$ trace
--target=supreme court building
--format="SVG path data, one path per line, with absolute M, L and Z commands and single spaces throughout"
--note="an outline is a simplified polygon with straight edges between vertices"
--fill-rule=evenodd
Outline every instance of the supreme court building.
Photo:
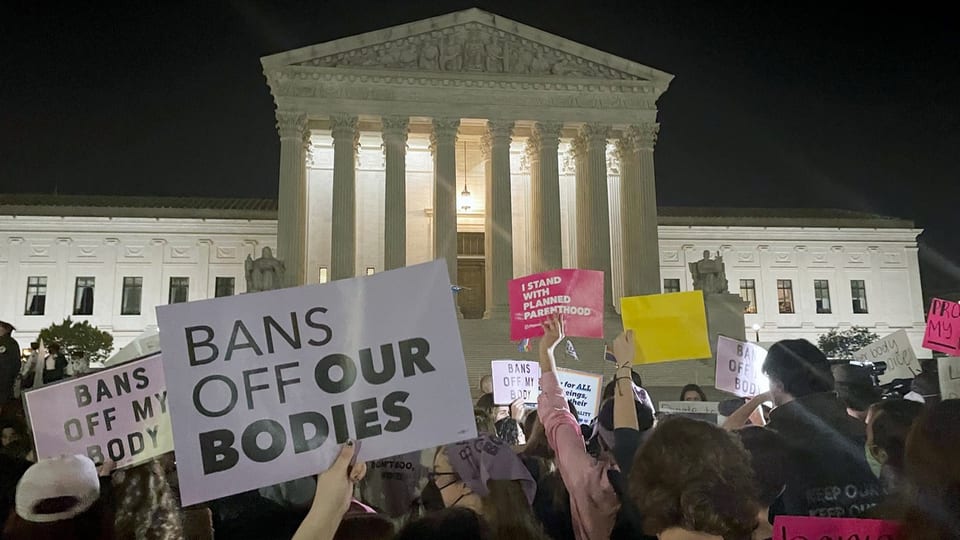
M 866 326 L 881 335 L 906 328 L 920 356 L 924 319 L 914 224 L 879 216 L 820 210 L 657 209 L 654 157 L 658 129 L 657 100 L 668 88 L 672 75 L 476 9 L 472 9 L 264 57 L 262 68 L 275 102 L 280 151 L 278 201 L 105 200 L 56 204 L 12 198 L 0 204 L 0 318 L 15 322 L 26 335 L 71 313 L 115 332 L 120 345 L 154 323 L 153 305 L 182 300 L 242 292 L 243 258 L 269 245 L 286 264 L 288 286 L 354 277 L 436 259 L 447 261 L 451 283 L 466 288 L 455 297 L 463 317 L 460 327 L 471 376 L 487 372 L 490 359 L 524 357 L 509 340 L 507 282 L 511 278 L 560 267 L 604 270 L 609 340 L 619 331 L 619 297 L 692 289 L 687 266 L 707 250 L 723 253 L 730 290 L 745 298 L 747 337 L 766 342 L 796 336 L 812 340 L 833 327 Z M 712 362 L 677 362 L 642 368 L 654 387 L 713 382 Z M 575 340 L 580 361 L 560 357 L 562 366 L 608 374 L 599 340 Z M 126 304 L 128 282 L 141 285 L 135 314 Z M 38 279 L 53 300 L 35 310 Z

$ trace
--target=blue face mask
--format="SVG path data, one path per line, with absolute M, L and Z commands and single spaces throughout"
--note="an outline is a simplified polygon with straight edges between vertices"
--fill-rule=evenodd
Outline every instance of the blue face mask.
M 867 462 L 871 470 L 875 477 L 880 478 L 883 465 L 879 460 L 877 460 L 871 451 L 869 445 L 865 445 L 864 449 Z

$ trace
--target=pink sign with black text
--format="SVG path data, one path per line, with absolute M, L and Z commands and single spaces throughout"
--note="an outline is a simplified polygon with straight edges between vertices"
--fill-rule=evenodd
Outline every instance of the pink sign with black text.
M 564 321 L 566 335 L 576 337 L 603 338 L 603 306 L 604 280 L 602 272 L 593 270 L 559 269 L 514 279 L 509 282 L 509 299 L 511 318 L 511 341 L 542 336 L 543 332 L 541 324 L 548 316 L 555 314 L 561 315 Z

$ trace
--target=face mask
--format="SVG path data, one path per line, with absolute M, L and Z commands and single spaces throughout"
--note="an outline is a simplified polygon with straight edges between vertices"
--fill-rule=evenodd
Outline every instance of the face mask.
M 431 480 L 426 484 L 421 493 L 421 500 L 426 511 L 437 511 L 442 509 L 445 507 L 442 494 L 435 481 Z
M 865 454 L 867 462 L 872 472 L 875 477 L 880 478 L 883 464 L 876 459 L 871 451 L 869 446 L 865 446 Z

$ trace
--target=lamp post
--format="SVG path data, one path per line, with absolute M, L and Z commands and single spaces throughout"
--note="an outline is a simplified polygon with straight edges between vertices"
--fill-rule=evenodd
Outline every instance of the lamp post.
M 759 331 L 761 327 L 761 325 L 755 322 L 752 326 L 753 331 L 754 329 L 755 335 L 755 342 L 759 344 Z

